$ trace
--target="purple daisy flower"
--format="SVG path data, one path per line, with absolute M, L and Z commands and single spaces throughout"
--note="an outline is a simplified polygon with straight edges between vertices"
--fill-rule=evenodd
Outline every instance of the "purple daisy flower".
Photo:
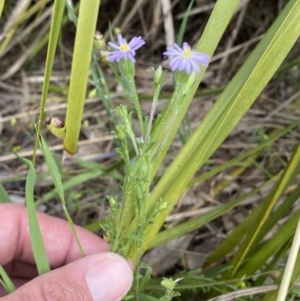
M 200 71 L 199 63 L 200 64 L 206 67 L 207 67 L 210 59 L 209 55 L 208 55 L 198 52 L 191 50 L 190 46 L 185 42 L 183 44 L 183 48 L 181 48 L 175 43 L 174 42 L 174 47 L 167 47 L 167 51 L 162 54 L 165 56 L 173 56 L 173 57 L 170 62 L 170 67 L 172 71 L 178 70 L 181 71 L 185 70 L 186 73 L 189 74 L 194 70 L 197 73 L 201 72 Z
M 125 40 L 120 33 L 117 37 L 119 45 L 116 44 L 111 42 L 108 43 L 112 48 L 117 49 L 108 53 L 109 55 L 107 59 L 107 60 L 111 62 L 115 61 L 119 62 L 122 59 L 129 59 L 133 62 L 135 62 L 136 61 L 134 57 L 135 55 L 135 51 L 145 44 L 145 41 L 141 38 L 143 37 L 136 37 L 132 38 L 130 42 L 127 45 L 126 38 Z

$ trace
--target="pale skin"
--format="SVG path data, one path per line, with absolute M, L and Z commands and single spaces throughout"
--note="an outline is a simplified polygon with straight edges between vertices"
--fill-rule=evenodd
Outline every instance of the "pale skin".
M 38 218 L 47 254 L 51 267 L 51 272 L 38 276 L 31 247 L 26 207 L 18 205 L 5 203 L 0 205 L 0 265 L 3 266 L 17 288 L 15 292 L 8 295 L 0 284 L 0 301 L 28 300 L 33 301 L 53 300 L 76 301 L 114 301 L 121 300 L 131 287 L 133 278 L 132 265 L 121 256 L 109 252 L 110 246 L 100 238 L 92 233 L 78 226 L 76 230 L 86 255 L 83 259 L 69 226 L 66 221 L 38 212 Z

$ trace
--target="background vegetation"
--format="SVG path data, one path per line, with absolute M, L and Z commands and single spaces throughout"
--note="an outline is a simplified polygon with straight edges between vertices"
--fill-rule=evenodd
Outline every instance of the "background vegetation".
M 299 36 L 299 1 L 263 0 L 230 1 L 232 6 L 239 4 L 232 17 L 228 3 L 219 0 L 219 13 L 208 33 L 199 41 L 215 6 L 215 1 L 195 0 L 189 12 L 190 1 L 152 1 L 102 1 L 96 27 L 108 42 L 117 30 L 127 37 L 142 36 L 147 45 L 138 51 L 136 67 L 136 85 L 143 114 L 149 115 L 152 103 L 153 75 L 150 66 L 168 68 L 168 62 L 162 58 L 162 53 L 179 37 L 185 14 L 189 11 L 183 40 L 213 56 L 184 118 L 179 120 L 180 128 L 154 178 L 149 202 L 154 202 L 160 198 L 177 202 L 171 213 L 167 218 L 160 233 L 149 239 L 145 249 L 149 250 L 142 260 L 152 267 L 152 278 L 144 287 L 144 300 L 164 295 L 164 288 L 159 285 L 162 277 L 185 278 L 175 286 L 181 294 L 178 300 L 231 300 L 236 297 L 240 300 L 275 300 L 299 218 L 299 107 L 300 103 L 299 80 L 300 53 Z M 0 182 L 1 201 L 25 202 L 25 183 L 29 168 L 21 158 L 33 158 L 36 135 L 35 124 L 42 98 L 46 100 L 45 114 L 64 118 L 68 99 L 77 97 L 80 84 L 85 101 L 76 158 L 61 163 L 63 144 L 42 125 L 41 131 L 59 167 L 53 177 L 60 173 L 63 184 L 56 182 L 56 189 L 48 170 L 49 160 L 47 165 L 41 151 L 37 151 L 35 170 L 32 165 L 30 171 L 37 174 L 34 196 L 37 209 L 63 218 L 66 208 L 74 222 L 102 235 L 100 224 L 106 218 L 109 206 L 106 195 L 121 195 L 125 169 L 123 163 L 115 149 L 120 144 L 111 133 L 119 122 L 112 110 L 122 103 L 134 111 L 134 106 L 111 68 L 101 61 L 101 55 L 92 56 L 92 66 L 80 71 L 73 93 L 70 77 L 76 51 L 74 45 L 79 2 L 74 4 L 74 9 L 53 8 L 53 2 L 44 0 L 37 2 L 19 0 L 18 3 L 6 0 L 0 22 Z M 164 113 L 173 91 L 173 77 L 169 71 L 156 108 L 156 117 Z M 296 282 L 300 271 L 298 263 L 294 271 L 288 299 L 299 298 Z M 50 39 L 58 41 L 57 51 L 47 49 L 53 10 L 63 23 L 53 23 Z M 176 159 L 181 161 L 182 169 L 177 171 L 171 164 Z M 85 35 L 90 41 L 95 30 L 90 26 L 84 26 L 91 33 Z M 88 52 L 88 41 L 81 41 L 82 51 Z M 134 114 L 133 125 L 139 135 L 137 119 Z M 53 69 L 49 67 L 51 50 L 53 55 Z M 89 86 L 79 83 L 88 77 Z M 71 123 L 66 128 L 76 128 Z

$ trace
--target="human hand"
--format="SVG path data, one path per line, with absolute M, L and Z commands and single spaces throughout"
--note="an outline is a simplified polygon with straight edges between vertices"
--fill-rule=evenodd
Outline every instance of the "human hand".
M 0 265 L 3 266 L 17 288 L 15 292 L 7 295 L 1 286 L 0 291 L 1 301 L 23 301 L 27 300 L 34 301 L 52 300 L 77 301 L 120 301 L 130 288 L 133 280 L 133 272 L 129 263 L 119 255 L 109 252 L 110 246 L 94 234 L 76 225 L 76 230 L 80 241 L 87 256 L 82 257 L 72 233 L 69 225 L 66 221 L 41 213 L 37 213 L 43 239 L 50 264 L 52 270 L 48 273 L 38 276 L 31 247 L 26 207 L 14 204 L 5 203 L 0 205 Z

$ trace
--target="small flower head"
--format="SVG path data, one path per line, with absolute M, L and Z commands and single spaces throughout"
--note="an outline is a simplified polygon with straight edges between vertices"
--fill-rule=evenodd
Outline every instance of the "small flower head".
M 190 46 L 185 42 L 184 41 L 182 49 L 175 43 L 174 42 L 174 47 L 168 47 L 166 52 L 163 53 L 164 56 L 171 56 L 173 57 L 170 62 L 170 66 L 172 71 L 178 70 L 181 71 L 185 70 L 186 73 L 189 74 L 194 70 L 197 73 L 201 72 L 200 71 L 199 63 L 200 64 L 206 67 L 207 67 L 209 62 L 210 57 L 208 55 L 198 52 L 191 50 Z
M 58 138 L 64 139 L 66 135 L 66 128 L 64 120 L 58 117 L 57 117 L 50 115 L 51 116 L 47 116 L 44 121 L 47 127 L 53 135 L 54 135 Z
M 106 42 L 105 41 L 104 37 L 101 32 L 97 31 L 96 30 L 94 37 L 94 45 L 97 50 L 107 50 Z
M 123 38 L 121 34 L 117 34 L 119 35 L 117 36 L 119 45 L 116 44 L 111 42 L 107 43 L 116 50 L 109 52 L 109 55 L 107 60 L 111 62 L 114 61 L 119 61 L 122 59 L 128 59 L 132 61 L 133 62 L 135 62 L 135 51 L 145 44 L 145 42 L 142 38 L 142 37 L 133 37 L 129 43 L 126 42 L 126 39 Z

